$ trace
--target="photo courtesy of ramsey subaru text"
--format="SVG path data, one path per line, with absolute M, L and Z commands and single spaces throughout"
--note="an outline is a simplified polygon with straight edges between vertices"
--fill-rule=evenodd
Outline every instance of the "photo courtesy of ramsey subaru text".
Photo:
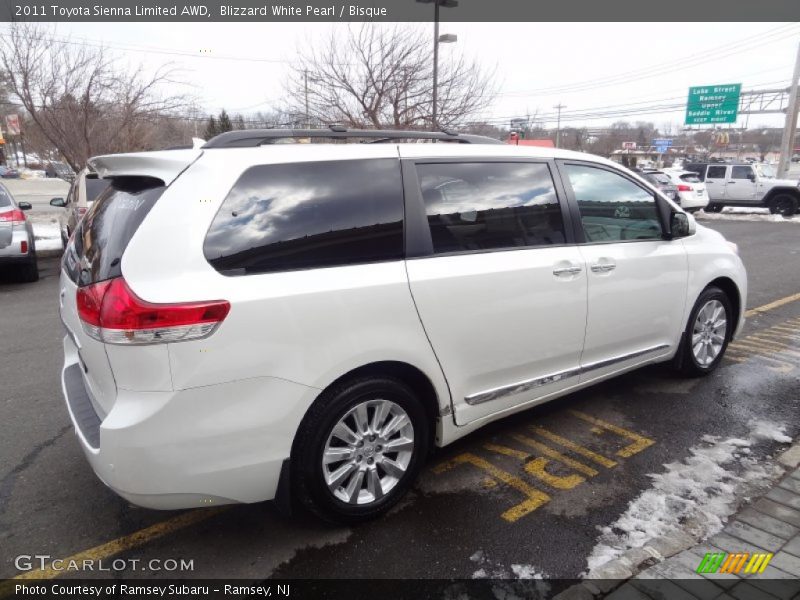
M 748 280 L 736 246 L 702 225 L 644 178 L 598 156 L 557 149 L 502 144 L 488 138 L 444 132 L 361 131 L 334 127 L 328 130 L 246 130 L 223 133 L 197 148 L 94 157 L 89 169 L 108 185 L 75 228 L 63 258 L 60 279 L 60 314 L 65 327 L 62 387 L 83 451 L 102 482 L 135 505 L 165 509 L 278 500 L 300 504 L 326 520 L 356 523 L 384 513 L 406 493 L 431 452 L 497 419 L 650 363 L 668 363 L 688 376 L 706 375 L 719 365 L 728 344 L 743 327 Z

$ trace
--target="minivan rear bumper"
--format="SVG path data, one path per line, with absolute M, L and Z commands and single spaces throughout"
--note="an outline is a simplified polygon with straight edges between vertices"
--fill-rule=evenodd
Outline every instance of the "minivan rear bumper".
M 303 415 L 320 390 L 277 378 L 263 377 L 171 392 L 135 392 L 119 389 L 110 411 L 104 418 L 96 413 L 83 379 L 84 375 L 72 341 L 64 337 L 65 363 L 62 372 L 62 389 L 72 421 L 86 457 L 99 478 L 116 493 L 135 504 L 153 509 L 177 509 L 232 503 L 246 503 L 274 499 L 283 461 L 290 456 L 292 441 Z

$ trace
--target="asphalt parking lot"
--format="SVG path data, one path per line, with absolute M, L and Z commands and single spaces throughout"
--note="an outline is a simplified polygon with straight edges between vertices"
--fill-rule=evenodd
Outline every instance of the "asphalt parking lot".
M 641 494 L 664 482 L 650 475 L 669 473 L 692 457 L 694 450 L 730 440 L 750 440 L 746 453 L 726 464 L 732 474 L 760 468 L 781 447 L 780 436 L 762 435 L 753 424 L 774 425 L 791 438 L 800 434 L 800 223 L 713 220 L 704 222 L 738 244 L 751 278 L 747 308 L 752 309 L 742 338 L 732 346 L 722 368 L 706 379 L 682 380 L 660 367 L 649 367 L 496 423 L 437 453 L 412 494 L 385 518 L 356 528 L 329 527 L 301 515 L 286 519 L 269 503 L 184 512 L 159 512 L 134 507 L 107 490 L 92 472 L 75 440 L 59 384 L 62 330 L 57 313 L 58 259 L 42 259 L 40 282 L 21 285 L 8 276 L 0 276 L 0 373 L 3 413 L 0 430 L 0 578 L 20 575 L 14 559 L 20 555 L 48 555 L 52 558 L 138 558 L 141 562 L 127 565 L 117 574 L 130 577 L 369 578 L 576 577 L 605 551 L 598 546 L 626 536 L 620 517 Z M 192 559 L 193 570 L 175 573 L 141 566 L 151 559 Z M 82 572 L 83 576 L 109 577 L 109 572 Z M 48 578 L 57 574 L 46 570 L 37 574 Z

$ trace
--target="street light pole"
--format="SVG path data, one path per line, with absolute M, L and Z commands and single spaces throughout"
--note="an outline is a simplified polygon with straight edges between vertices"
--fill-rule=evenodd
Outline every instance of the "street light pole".
M 433 61 L 433 79 L 432 102 L 432 128 L 434 131 L 439 130 L 437 118 L 438 84 L 438 58 L 439 36 L 439 11 L 440 7 L 439 0 L 434 0 L 435 9 L 434 10 L 434 38 Z
M 780 157 L 778 167 L 778 177 L 786 177 L 789 167 L 794 148 L 795 132 L 797 127 L 798 111 L 800 107 L 798 104 L 798 85 L 800 78 L 800 44 L 798 44 L 798 50 L 793 74 L 792 85 L 789 91 L 789 97 L 787 105 L 787 111 L 784 129 L 780 149 Z
M 559 102 L 559 104 L 554 106 L 558 111 L 557 115 L 557 127 L 555 145 L 557 148 L 560 147 L 560 127 L 561 109 L 567 107 Z
M 432 100 L 432 109 L 431 124 L 433 130 L 438 130 L 438 65 L 439 43 L 451 43 L 457 41 L 457 37 L 451 34 L 439 35 L 439 13 L 440 7 L 449 8 L 453 8 L 458 6 L 458 0 L 417 0 L 419 3 L 434 3 L 434 37 L 433 60 L 433 77 Z

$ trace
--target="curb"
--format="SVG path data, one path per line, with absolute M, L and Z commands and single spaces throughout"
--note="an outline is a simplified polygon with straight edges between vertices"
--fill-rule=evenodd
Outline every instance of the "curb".
M 695 546 L 702 542 L 683 532 L 652 538 L 641 547 L 628 550 L 619 557 L 611 560 L 593 570 L 583 581 L 568 588 L 555 596 L 552 600 L 590 600 L 604 596 L 638 574 L 670 557 Z M 800 441 L 796 441 L 776 458 L 777 462 L 789 470 L 800 467 Z M 736 515 L 730 515 L 731 519 Z

